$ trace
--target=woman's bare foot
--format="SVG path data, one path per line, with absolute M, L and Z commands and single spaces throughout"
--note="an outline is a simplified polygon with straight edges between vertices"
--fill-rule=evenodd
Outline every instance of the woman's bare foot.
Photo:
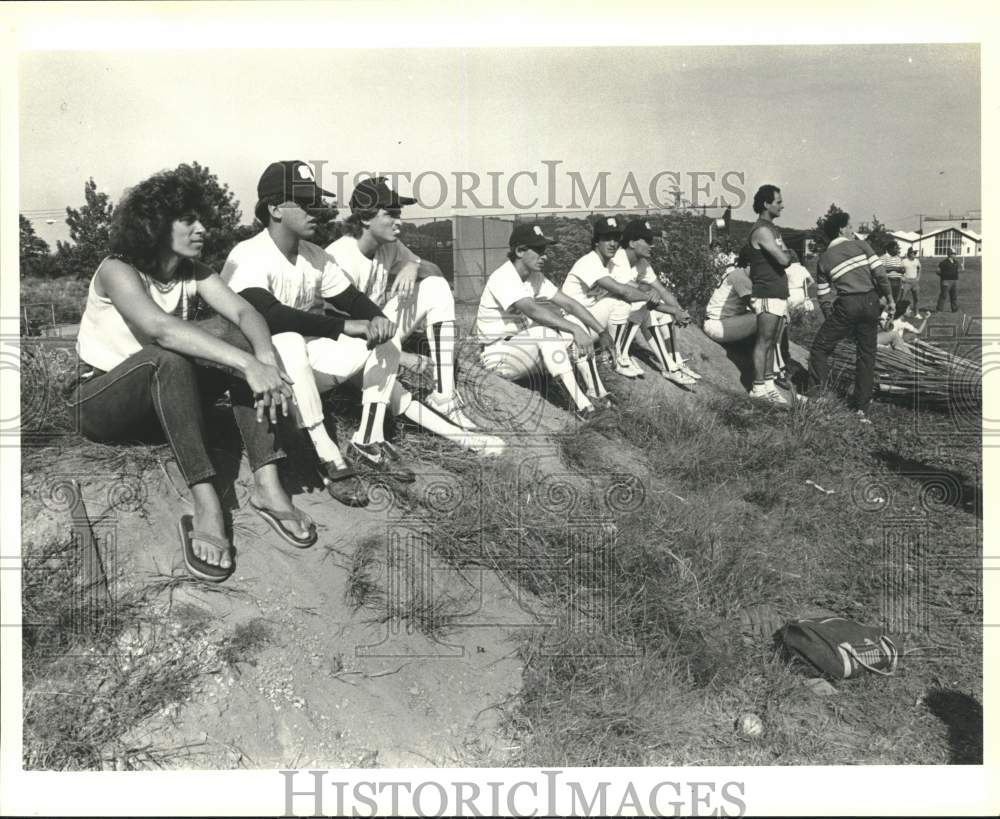
M 193 522 L 193 529 L 227 540 L 223 510 L 214 486 L 210 480 L 191 486 L 194 507 Z M 211 565 L 226 569 L 233 566 L 231 548 L 223 550 L 197 538 L 192 538 L 192 550 L 199 559 Z

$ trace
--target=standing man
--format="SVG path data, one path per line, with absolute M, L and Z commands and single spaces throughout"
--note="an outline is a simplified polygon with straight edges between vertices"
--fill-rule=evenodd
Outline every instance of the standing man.
M 750 250 L 750 278 L 752 282 L 751 305 L 757 317 L 757 332 L 753 353 L 754 381 L 749 395 L 777 404 L 787 404 L 774 385 L 774 366 L 775 350 L 787 311 L 789 288 L 785 269 L 792 263 L 792 257 L 774 223 L 784 208 L 780 188 L 770 184 L 760 186 L 754 197 L 753 208 L 759 219 L 752 227 L 748 242 Z
M 598 410 L 594 402 L 607 406 L 607 395 L 594 364 L 594 335 L 609 340 L 597 320 L 578 302 L 561 292 L 542 273 L 547 246 L 555 241 L 545 235 L 538 224 L 520 223 L 515 226 L 509 239 L 508 261 L 490 275 L 481 297 L 477 315 L 476 331 L 483 344 L 482 359 L 484 366 L 502 377 L 513 380 L 526 376 L 540 365 L 563 386 L 581 420 L 592 418 Z M 586 387 L 585 391 L 580 390 L 573 371 L 574 360 Z M 565 317 L 554 307 L 568 312 Z
M 829 375 L 829 357 L 839 341 L 849 336 L 853 337 L 856 347 L 854 400 L 856 413 L 862 422 L 869 423 L 866 413 L 872 395 L 879 320 L 882 309 L 879 292 L 885 300 L 890 314 L 894 313 L 895 305 L 889 283 L 880 259 L 865 241 L 854 239 L 849 214 L 837 213 L 828 218 L 823 229 L 830 241 L 828 247 L 819 258 L 817 268 L 817 290 L 821 308 L 826 319 L 816 335 L 810 352 L 809 371 L 811 385 L 825 386 Z
M 351 216 L 345 221 L 349 234 L 341 237 L 326 248 L 357 288 L 374 302 L 396 326 L 395 343 L 399 346 L 418 329 L 424 328 L 430 349 L 436 389 L 424 398 L 424 406 L 451 424 L 473 431 L 477 427 L 462 411 L 462 401 L 455 387 L 455 304 L 452 292 L 438 265 L 420 258 L 399 240 L 402 206 L 416 204 L 417 199 L 402 196 L 390 189 L 383 177 L 364 179 L 355 187 L 350 200 Z
M 952 248 L 948 248 L 946 257 L 939 263 L 938 270 L 940 281 L 940 292 L 936 308 L 938 312 L 943 311 L 946 297 L 950 300 L 951 313 L 957 312 L 958 308 L 957 284 L 960 270 L 958 261 L 954 257 L 954 252 Z
M 399 462 L 398 455 L 384 439 L 382 422 L 396 379 L 400 351 L 391 343 L 397 328 L 372 301 L 357 290 L 327 253 L 309 240 L 316 231 L 316 211 L 324 208 L 323 197 L 334 197 L 316 185 L 310 166 L 300 161 L 281 161 L 270 164 L 259 179 L 255 215 L 265 230 L 233 247 L 223 267 L 222 278 L 264 317 L 272 334 L 272 341 L 292 379 L 298 425 L 307 431 L 319 459 L 318 472 L 329 493 L 345 505 L 366 506 L 368 494 L 325 427 L 321 393 L 360 374 L 362 382 L 362 414 L 360 426 L 348 446 L 369 464 L 403 481 L 413 481 L 413 473 Z M 327 303 L 348 318 L 328 316 L 323 311 Z
M 903 275 L 899 301 L 908 300 L 914 315 L 919 311 L 918 303 L 919 297 L 919 283 L 921 271 L 921 262 L 916 256 L 914 248 L 910 247 L 907 251 L 906 257 L 902 259 Z
M 616 315 L 610 325 L 620 372 L 629 376 L 628 368 L 632 367 L 632 374 L 641 376 L 642 372 L 631 360 L 629 352 L 636 334 L 641 329 L 660 365 L 662 376 L 685 387 L 695 384 L 702 377 L 685 365 L 677 351 L 674 324 L 685 325 L 691 320 L 687 312 L 662 282 L 650 262 L 654 237 L 650 223 L 642 219 L 633 219 L 623 229 L 620 247 L 611 260 L 611 278 L 643 293 L 643 300 L 631 303 L 628 315 Z
M 886 252 L 880 257 L 891 287 L 894 301 L 899 301 L 903 277 L 905 268 L 899 254 L 900 249 L 898 243 L 893 242 L 886 248 Z

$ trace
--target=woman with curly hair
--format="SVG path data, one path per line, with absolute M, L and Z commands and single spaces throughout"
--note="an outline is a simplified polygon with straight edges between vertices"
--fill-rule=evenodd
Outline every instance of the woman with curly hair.
M 265 321 L 246 301 L 232 292 L 210 268 L 199 261 L 206 235 L 201 217 L 208 212 L 198 173 L 183 164 L 175 170 L 158 173 L 128 191 L 113 214 L 110 255 L 101 262 L 91 281 L 77 344 L 82 373 L 69 398 L 79 418 L 80 432 L 91 440 L 106 442 L 143 440 L 158 423 L 191 490 L 194 514 L 181 516 L 179 528 L 185 562 L 192 575 L 216 583 L 228 578 L 235 569 L 221 503 L 212 481 L 216 473 L 206 451 L 204 408 L 227 390 L 255 480 L 249 503 L 286 540 L 303 549 L 316 541 L 315 524 L 294 506 L 279 480 L 276 462 L 285 456 L 275 440 L 275 426 L 279 410 L 287 413 L 291 382 L 277 359 Z M 210 319 L 197 320 L 198 305 L 204 302 L 217 313 Z

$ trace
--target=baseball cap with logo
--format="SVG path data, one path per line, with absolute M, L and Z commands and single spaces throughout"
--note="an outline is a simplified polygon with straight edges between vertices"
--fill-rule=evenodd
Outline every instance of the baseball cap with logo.
M 535 223 L 526 223 L 522 222 L 515 225 L 509 240 L 509 247 L 512 249 L 519 246 L 523 246 L 535 249 L 543 249 L 549 244 L 554 244 L 558 241 L 549 237 L 544 234 L 541 227 Z
M 262 174 L 257 186 L 258 202 L 267 201 L 287 202 L 293 201 L 303 205 L 319 207 L 323 206 L 322 197 L 336 200 L 336 195 L 321 188 L 316 184 L 313 172 L 309 165 L 299 160 L 285 160 L 271 163 Z
M 615 217 L 602 217 L 596 220 L 593 226 L 593 237 L 595 241 L 606 238 L 621 238 L 622 234 L 621 224 L 619 219 Z
M 375 211 L 379 209 L 399 209 L 403 206 L 418 203 L 415 198 L 402 196 L 390 189 L 384 177 L 367 178 L 357 184 L 350 199 L 350 207 L 352 211 Z
M 642 219 L 633 219 L 625 227 L 623 231 L 621 241 L 624 244 L 636 239 L 643 239 L 651 243 L 654 239 L 654 234 L 649 221 Z

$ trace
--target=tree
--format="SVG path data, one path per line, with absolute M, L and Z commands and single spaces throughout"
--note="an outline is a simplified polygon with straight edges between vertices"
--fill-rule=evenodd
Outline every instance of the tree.
M 824 230 L 827 220 L 835 214 L 844 213 L 844 211 L 834 203 L 831 203 L 830 207 L 825 215 L 817 219 L 816 227 L 813 232 L 814 246 L 814 252 L 817 254 L 821 253 L 827 248 L 829 241 Z
M 67 216 L 66 221 L 73 244 L 61 241 L 57 242 L 57 259 L 63 274 L 72 274 L 79 278 L 90 276 L 107 253 L 110 241 L 110 229 L 113 207 L 107 194 L 98 190 L 92 177 L 85 183 L 84 192 L 86 204 L 79 209 L 66 207 Z
M 206 205 L 205 212 L 200 214 L 202 223 L 206 229 L 205 240 L 201 260 L 215 271 L 220 271 L 230 251 L 242 238 L 241 223 L 242 213 L 237 199 L 227 184 L 219 182 L 218 177 L 206 166 L 202 166 L 196 161 L 191 161 L 190 166 L 195 172 L 202 186 Z
M 857 233 L 866 234 L 868 243 L 877 254 L 883 254 L 893 245 L 898 245 L 897 240 L 889 232 L 884 224 L 879 221 L 877 215 L 873 215 L 872 222 L 870 225 L 866 222 L 860 224 L 857 229 Z
M 20 274 L 22 278 L 26 276 L 38 276 L 41 268 L 49 259 L 50 249 L 48 244 L 36 234 L 33 225 L 29 219 L 19 213 L 19 252 Z M 47 269 L 51 268 L 50 264 Z

